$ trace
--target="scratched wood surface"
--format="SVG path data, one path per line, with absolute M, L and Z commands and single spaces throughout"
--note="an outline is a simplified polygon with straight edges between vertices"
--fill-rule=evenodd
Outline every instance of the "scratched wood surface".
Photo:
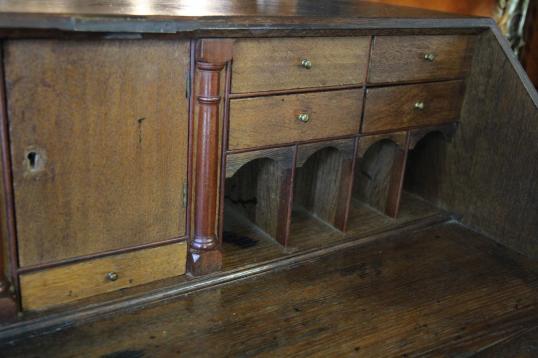
M 186 179 L 187 161 L 188 108 L 185 96 L 185 78 L 188 62 L 188 43 L 184 41 L 164 41 L 158 40 L 97 42 L 93 41 L 29 40 L 8 42 L 5 47 L 7 101 L 11 133 L 13 173 L 17 219 L 19 259 L 22 266 L 41 264 L 84 255 L 175 238 L 185 234 L 185 210 L 182 206 L 182 186 Z
M 125 313 L 103 320 L 40 337 L 4 344 L 2 351 L 4 357 L 55 356 L 183 356 L 189 357 L 238 356 L 363 356 L 468 356 L 538 325 L 538 264 L 496 245 L 489 240 L 456 224 L 443 224 L 409 234 L 398 235 L 332 254 L 297 266 L 179 297 L 167 303 Z

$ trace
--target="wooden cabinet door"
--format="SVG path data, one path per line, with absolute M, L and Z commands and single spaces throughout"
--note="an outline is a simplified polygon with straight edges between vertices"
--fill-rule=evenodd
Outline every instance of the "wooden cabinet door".
M 188 123 L 188 103 L 185 85 L 188 72 L 189 46 L 187 41 L 165 40 L 99 40 L 75 41 L 53 40 L 13 40 L 5 43 L 6 90 L 10 132 L 19 259 L 21 266 L 29 266 L 172 239 L 185 235 L 186 210 L 182 204 L 183 186 L 187 179 Z

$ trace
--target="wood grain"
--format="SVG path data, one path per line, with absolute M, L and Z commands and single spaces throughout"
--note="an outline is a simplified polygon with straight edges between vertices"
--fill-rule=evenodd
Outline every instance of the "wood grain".
M 268 145 L 284 144 L 315 139 L 319 139 L 358 134 L 359 128 L 362 103 L 362 90 L 358 89 L 314 93 L 300 94 L 230 100 L 230 106 L 229 149 L 253 148 Z M 295 118 L 301 113 L 307 113 L 311 119 L 306 123 L 302 122 Z
M 189 294 L 159 305 L 115 315 L 105 320 L 14 343 L 4 343 L 2 352 L 7 357 L 24 357 L 39 355 L 59 357 L 85 354 L 91 356 L 115 355 L 162 356 L 272 356 L 327 357 L 360 356 L 369 357 L 406 356 L 453 356 L 472 355 L 506 338 L 527 331 L 538 323 L 536 296 L 538 292 L 538 268 L 536 263 L 496 245 L 486 238 L 456 224 L 450 224 L 386 238 L 334 253 L 299 265 Z
M 165 278 L 181 275 L 185 273 L 186 256 L 187 246 L 185 242 L 139 250 L 128 253 L 91 260 L 36 272 L 21 275 L 20 279 L 22 295 L 22 305 L 24 310 L 40 310 L 63 304 L 87 297 L 138 285 Z M 118 276 L 117 281 L 111 281 L 105 276 L 110 272 L 115 272 Z
M 399 205 L 403 184 L 403 179 L 407 157 L 407 132 L 399 132 L 384 135 L 367 136 L 359 138 L 359 145 L 358 152 L 360 156 L 356 164 L 355 169 L 354 195 L 359 200 L 392 217 L 398 216 Z
M 338 141 L 303 144 L 298 146 L 296 166 L 301 167 L 296 170 L 294 197 L 294 205 L 299 205 L 303 207 L 315 216 L 340 230 L 345 231 L 347 222 L 348 209 L 351 193 L 351 185 L 353 178 L 353 166 L 355 147 L 355 139 L 347 139 Z
M 338 38 L 290 38 L 268 39 L 245 39 L 237 40 L 234 47 L 234 59 L 232 73 L 232 92 L 237 93 L 328 86 L 359 84 L 364 82 L 366 67 L 368 62 L 370 37 L 342 37 Z M 303 59 L 311 60 L 312 65 L 311 69 L 306 69 L 300 64 Z
M 477 44 L 472 73 L 468 79 L 466 94 L 461 114 L 460 126 L 449 145 L 435 140 L 424 148 L 423 159 L 415 163 L 415 171 L 422 171 L 421 184 L 425 198 L 446 209 L 463 215 L 462 222 L 501 243 L 532 257 L 538 257 L 538 183 L 535 179 L 538 172 L 538 148 L 535 143 L 538 136 L 538 94 L 513 55 L 501 35 L 496 36 L 495 31 L 482 34 Z
M 288 238 L 293 180 L 293 169 L 294 151 L 292 147 L 244 153 L 227 154 L 227 166 L 226 174 L 231 176 L 226 181 L 225 193 L 226 203 L 230 210 L 234 210 L 251 222 L 285 247 Z
M 432 126 L 459 120 L 460 113 L 464 92 L 464 81 L 449 81 L 444 82 L 398 86 L 382 88 L 371 88 L 366 91 L 365 110 L 362 128 L 362 133 L 369 133 L 423 126 Z M 421 109 L 415 108 L 416 102 L 423 102 L 425 108 Z
M 182 186 L 186 179 L 187 159 L 188 106 L 185 96 L 185 73 L 188 63 L 188 43 L 181 41 L 114 41 L 102 42 L 86 41 L 76 42 L 47 40 L 43 41 L 13 41 L 6 44 L 6 65 L 7 99 L 11 126 L 12 152 L 20 265 L 26 266 L 179 237 L 185 234 L 185 210 L 182 206 Z M 38 156 L 32 169 L 29 157 L 32 153 Z
M 445 79 L 455 79 L 464 78 L 470 69 L 474 36 L 468 35 L 446 35 L 442 36 L 376 36 L 373 43 L 368 76 L 368 83 L 389 83 L 407 81 L 423 81 Z M 435 57 L 433 61 L 428 61 L 423 57 L 427 54 L 433 54 Z
M 281 163 L 286 168 L 291 168 L 293 164 L 293 149 L 290 147 L 281 147 L 277 148 L 238 153 L 228 154 L 227 153 L 225 174 L 226 178 L 231 178 L 241 167 L 254 160 L 266 158 Z

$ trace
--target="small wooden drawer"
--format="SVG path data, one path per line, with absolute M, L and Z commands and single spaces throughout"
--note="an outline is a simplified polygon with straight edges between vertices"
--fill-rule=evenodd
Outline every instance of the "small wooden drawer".
M 362 133 L 368 133 L 446 123 L 457 121 L 459 117 L 464 90 L 464 82 L 460 80 L 452 81 L 422 84 L 396 86 L 381 88 L 367 89 L 364 118 L 362 128 Z
M 230 106 L 229 142 L 228 146 L 230 150 L 252 148 L 326 138 L 330 138 L 355 134 L 359 131 L 361 109 L 363 93 L 362 89 L 353 89 L 324 92 L 273 96 L 232 100 Z
M 388 83 L 408 81 L 423 81 L 445 79 L 459 79 L 465 77 L 470 68 L 472 53 L 472 46 L 474 42 L 474 37 L 470 35 L 444 35 L 440 36 L 379 36 L 375 38 L 373 44 L 368 79 L 368 83 Z
M 63 266 L 25 274 L 20 277 L 22 304 L 24 310 L 40 310 L 74 301 L 80 299 L 124 288 L 131 287 L 165 278 L 182 275 L 185 273 L 187 243 L 183 242 L 126 253 Z
M 232 93 L 240 93 L 315 87 L 360 84 L 364 82 L 369 50 L 370 37 L 342 37 L 338 38 L 245 39 L 237 40 L 234 46 L 234 59 L 232 69 Z

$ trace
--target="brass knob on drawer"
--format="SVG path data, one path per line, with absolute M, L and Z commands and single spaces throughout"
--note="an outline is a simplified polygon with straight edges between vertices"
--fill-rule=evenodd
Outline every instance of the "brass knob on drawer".
M 433 62 L 436 56 L 434 55 L 436 54 L 431 53 L 427 53 L 424 55 L 424 59 L 428 61 Z
M 310 119 L 308 114 L 306 113 L 302 113 L 297 116 L 297 118 L 298 120 L 304 123 L 308 122 Z
M 106 279 L 110 281 L 116 281 L 119 277 L 119 275 L 115 272 L 108 272 L 106 275 Z
M 418 110 L 423 110 L 425 106 L 423 101 L 418 101 L 414 104 L 414 108 Z
M 311 69 L 312 67 L 312 63 L 311 61 L 307 59 L 303 59 L 301 62 L 301 65 L 306 69 Z

